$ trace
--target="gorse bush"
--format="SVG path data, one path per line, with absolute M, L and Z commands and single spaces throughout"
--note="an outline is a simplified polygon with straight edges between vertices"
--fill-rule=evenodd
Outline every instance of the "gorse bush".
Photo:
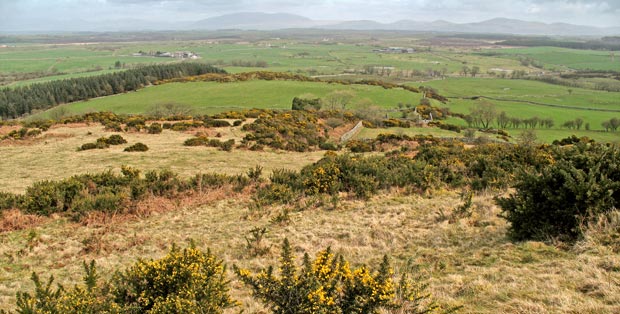
M 9 193 L 4 192 L 0 192 L 0 211 L 8 209 L 16 208 L 20 205 L 22 201 L 22 197 Z
M 107 148 L 111 145 L 119 145 L 127 143 L 127 141 L 120 135 L 114 134 L 107 138 L 105 137 L 98 138 L 95 143 L 87 143 L 82 145 L 78 150 L 79 151 L 89 150 L 94 149 L 103 149 Z
M 375 272 L 366 266 L 353 269 L 343 256 L 332 253 L 330 247 L 318 253 L 313 261 L 306 252 L 300 267 L 296 266 L 290 243 L 285 239 L 283 243 L 277 273 L 272 265 L 254 275 L 248 270 L 234 266 L 234 270 L 240 280 L 252 289 L 253 296 L 263 302 L 274 314 L 297 314 L 332 313 L 369 314 L 390 311 L 406 313 L 452 313 L 456 309 L 445 309 L 433 301 L 429 294 L 424 293 L 425 285 L 412 279 L 411 272 L 404 272 L 399 281 L 395 284 L 388 257 L 384 256 L 383 260 Z
M 375 274 L 368 268 L 364 266 L 356 269 L 351 269 L 348 262 L 341 256 L 334 255 L 329 248 L 318 253 L 313 262 L 306 253 L 301 267 L 295 266 L 295 260 L 289 243 L 286 239 L 283 244 L 278 275 L 274 274 L 273 266 L 263 270 L 258 275 L 253 275 L 247 270 L 234 266 L 235 272 L 241 280 L 252 289 L 254 296 L 269 306 L 273 313 L 279 314 L 290 313 L 302 314 L 307 313 L 377 313 L 380 308 L 391 306 L 395 295 L 394 286 L 391 276 L 391 270 L 386 257 Z
M 29 314 L 42 313 L 56 314 L 111 313 L 147 313 L 151 314 L 178 313 L 199 313 L 218 314 L 238 304 L 229 295 L 229 284 L 225 277 L 226 269 L 221 260 L 209 252 L 204 253 L 192 246 L 182 250 L 174 246 L 166 256 L 157 260 L 140 260 L 124 271 L 117 271 L 111 281 L 101 282 L 94 263 L 84 264 L 85 272 L 84 285 L 68 289 L 62 287 L 52 288 L 53 276 L 44 284 L 34 272 L 32 278 L 35 285 L 34 295 L 23 291 L 17 294 L 17 313 Z
M 158 134 L 162 133 L 163 129 L 162 125 L 159 123 L 151 123 L 148 128 L 148 133 L 151 134 Z
M 502 208 L 504 217 L 511 223 L 510 232 L 513 237 L 519 240 L 533 239 L 540 240 L 548 240 L 552 238 L 568 241 L 574 241 L 582 236 L 582 226 L 593 219 L 614 209 L 620 204 L 620 150 L 616 147 L 580 143 L 572 148 L 556 148 L 553 152 L 556 161 L 539 170 L 531 169 L 520 174 L 516 181 L 514 193 L 507 197 L 498 198 L 497 202 Z
M 192 245 L 183 249 L 173 246 L 163 258 L 152 260 L 140 259 L 127 269 L 114 271 L 111 279 L 102 279 L 94 262 L 84 263 L 83 284 L 68 288 L 61 286 L 53 287 L 54 280 L 52 276 L 44 283 L 35 272 L 31 275 L 35 288 L 33 293 L 21 291 L 17 293 L 17 313 L 28 314 L 44 313 L 51 314 L 115 313 L 120 314 L 144 313 L 148 314 L 187 313 L 219 314 L 240 304 L 230 297 L 230 286 L 226 276 L 226 267 L 220 259 L 208 251 L 204 252 Z M 414 272 L 407 269 L 396 283 L 387 256 L 375 271 L 365 266 L 354 268 L 341 256 L 333 254 L 329 248 L 319 252 L 313 261 L 306 253 L 301 267 L 296 266 L 290 243 L 285 239 L 277 273 L 270 267 L 253 276 L 248 270 L 234 266 L 234 271 L 242 282 L 251 288 L 253 296 L 264 303 L 275 313 L 307 314 L 322 313 L 352 313 L 367 314 L 383 312 L 394 313 L 451 313 L 455 309 L 446 309 L 437 304 L 425 290 L 426 285 L 412 276 Z M 248 248 L 266 252 L 270 249 L 260 242 L 266 232 L 266 228 L 253 228 L 251 237 L 246 237 Z
M 127 143 L 127 142 L 121 135 L 115 134 L 114 135 L 110 135 L 107 139 L 105 137 L 103 141 L 109 145 L 119 145 Z
M 17 208 L 27 213 L 48 216 L 55 213 L 66 213 L 76 221 L 91 211 L 100 211 L 106 213 L 122 213 L 129 209 L 137 202 L 148 196 L 159 196 L 169 198 L 174 198 L 185 192 L 203 192 L 209 189 L 230 185 L 236 190 L 240 190 L 253 182 L 244 175 L 229 176 L 221 174 L 199 174 L 189 179 L 180 179 L 177 174 L 168 170 L 150 171 L 141 176 L 139 170 L 123 166 L 121 175 L 108 171 L 97 174 L 78 175 L 59 181 L 45 181 L 37 182 L 27 188 L 24 196 L 7 193 L 0 193 L 0 210 L 4 209 Z
M 253 144 L 263 145 L 278 149 L 303 152 L 308 151 L 313 149 L 326 140 L 321 131 L 326 128 L 318 121 L 317 115 L 305 111 L 295 110 L 288 112 L 266 112 L 262 114 L 252 124 L 246 124 L 241 128 L 245 131 L 250 132 L 244 137 L 243 142 L 249 146 Z
M 115 302 L 132 311 L 138 313 L 222 313 L 224 309 L 235 306 L 236 302 L 229 296 L 229 285 L 225 275 L 226 269 L 222 261 L 209 252 L 202 252 L 194 247 L 186 248 L 182 250 L 174 246 L 165 257 L 158 260 L 140 260 L 123 272 L 118 272 L 112 280 L 112 292 Z
M 208 142 L 208 138 L 205 136 L 197 136 L 199 137 L 190 138 L 184 141 L 184 146 L 206 146 Z
M 142 143 L 139 142 L 137 143 L 125 148 L 124 151 L 127 152 L 144 152 L 149 150 L 148 146 Z

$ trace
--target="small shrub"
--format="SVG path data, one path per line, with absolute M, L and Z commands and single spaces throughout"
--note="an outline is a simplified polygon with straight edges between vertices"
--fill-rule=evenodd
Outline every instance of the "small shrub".
M 292 202 L 296 199 L 295 194 L 289 186 L 275 183 L 259 189 L 257 192 L 257 198 L 267 204 L 280 203 L 288 203 Z
M 383 307 L 390 307 L 395 296 L 389 263 L 386 256 L 375 275 L 365 266 L 355 269 L 351 269 L 348 262 L 341 256 L 334 255 L 329 248 L 318 253 L 313 262 L 306 253 L 301 267 L 295 266 L 295 261 L 289 241 L 285 240 L 283 244 L 278 275 L 274 274 L 273 267 L 263 270 L 258 275 L 253 275 L 247 270 L 238 268 L 235 264 L 234 270 L 240 280 L 253 290 L 253 295 L 267 305 L 274 314 L 295 313 L 376 313 Z
M 236 126 L 240 126 L 243 122 L 242 120 L 236 120 L 233 122 L 233 126 L 238 127 Z
M 96 149 L 100 148 L 100 144 L 96 143 L 86 143 L 82 145 L 78 148 L 78 151 L 80 151 Z
M 26 133 L 26 137 L 35 137 L 43 133 L 42 132 L 40 129 L 31 129 Z
M 346 145 L 346 147 L 350 149 L 351 152 L 355 153 L 372 152 L 374 149 L 374 145 L 373 143 L 369 141 L 357 140 L 350 140 Z
M 250 168 L 247 173 L 248 178 L 253 181 L 260 181 L 262 173 L 263 168 L 259 165 L 258 165 L 253 168 Z
M 264 150 L 264 146 L 260 144 L 259 144 L 256 143 L 249 147 L 251 148 L 248 148 L 252 151 L 262 151 Z
M 208 138 L 204 136 L 200 136 L 198 137 L 190 138 L 184 141 L 184 146 L 203 146 L 207 145 L 208 141 Z
M 247 236 L 245 236 L 246 243 L 246 247 L 252 256 L 256 257 L 257 256 L 261 256 L 266 254 L 270 251 L 270 246 L 268 246 L 263 242 L 264 238 L 267 233 L 267 228 L 263 227 L 255 227 L 249 231 Z
M 205 127 L 215 127 L 213 128 L 220 127 L 229 127 L 232 125 L 227 121 L 223 120 L 207 119 L 204 122 Z
M 151 134 L 158 134 L 162 133 L 163 129 L 162 125 L 159 123 L 152 123 L 148 128 L 148 133 Z
M 221 150 L 229 152 L 232 151 L 233 148 L 235 143 L 234 139 L 231 139 L 224 142 L 221 142 L 220 146 Z
M 124 149 L 125 152 L 144 152 L 149 150 L 148 146 L 142 143 L 139 142 L 135 144 Z
M 339 149 L 339 148 L 336 144 L 329 142 L 323 142 L 319 144 L 319 148 L 323 150 L 334 151 L 338 151 Z
M 119 145 L 127 143 L 127 142 L 121 135 L 115 134 L 114 135 L 110 135 L 105 141 L 107 144 L 112 145 Z
M 106 131 L 122 132 L 123 131 L 120 123 L 116 122 L 109 122 L 104 125 Z
M 123 272 L 118 272 L 112 281 L 113 285 L 113 293 L 116 302 L 139 313 L 168 313 L 167 311 L 174 309 L 173 313 L 184 313 L 188 311 L 192 313 L 222 313 L 224 309 L 234 307 L 236 303 L 229 297 L 229 284 L 226 278 L 224 264 L 208 251 L 204 253 L 192 246 L 181 250 L 174 246 L 165 257 L 158 260 L 140 260 L 131 267 Z
M 17 195 L 5 192 L 0 192 L 0 211 L 16 208 L 20 205 L 21 201 L 21 197 Z

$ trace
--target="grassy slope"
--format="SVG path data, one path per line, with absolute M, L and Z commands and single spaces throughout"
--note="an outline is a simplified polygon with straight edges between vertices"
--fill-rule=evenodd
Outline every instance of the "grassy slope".
M 103 127 L 98 124 L 86 127 L 72 128 L 61 126 L 46 132 L 47 137 L 32 145 L 0 145 L 0 154 L 4 157 L 0 169 L 0 190 L 21 193 L 34 182 L 42 180 L 56 180 L 78 174 L 103 171 L 107 169 L 119 170 L 121 165 L 128 165 L 146 170 L 170 169 L 185 176 L 193 175 L 199 172 L 244 173 L 250 168 L 258 164 L 265 165 L 266 171 L 276 168 L 298 169 L 307 164 L 319 159 L 323 153 L 259 152 L 237 151 L 226 153 L 213 148 L 199 147 L 186 147 L 182 145 L 185 139 L 193 137 L 193 133 L 166 131 L 159 135 L 132 133 L 121 134 L 130 143 L 119 146 L 113 146 L 107 149 L 77 152 L 76 149 L 84 143 L 93 142 L 100 137 L 115 134 L 103 131 Z M 233 137 L 238 143 L 243 135 L 239 127 L 208 130 L 208 135 L 214 137 L 219 131 L 225 140 Z M 137 142 L 145 143 L 150 149 L 143 153 L 124 153 L 123 148 Z
M 348 86 L 333 84 L 306 82 L 282 81 L 250 81 L 243 82 L 222 84 L 213 82 L 175 83 L 151 87 L 135 92 L 65 105 L 71 113 L 82 113 L 92 111 L 112 111 L 118 113 L 145 113 L 154 105 L 168 102 L 172 102 L 191 106 L 198 113 L 212 113 L 238 109 L 255 108 L 267 108 L 290 109 L 292 98 L 307 93 L 311 93 L 318 97 L 322 97 L 332 91 L 339 90 L 352 90 L 357 95 L 353 102 L 368 98 L 378 105 L 385 108 L 395 108 L 398 102 L 418 103 L 421 95 L 401 90 L 386 90 L 380 87 L 364 86 L 360 85 Z M 33 117 L 42 117 L 40 114 Z
M 207 201 L 205 205 L 185 207 L 181 204 L 179 209 L 133 220 L 118 219 L 88 226 L 68 222 L 62 219 L 50 220 L 36 228 L 3 234 L 0 252 L 3 259 L 0 273 L 4 279 L 0 284 L 0 308 L 10 308 L 18 289 L 33 289 L 29 277 L 33 270 L 45 276 L 52 275 L 65 285 L 78 282 L 82 275 L 81 261 L 94 259 L 98 263 L 102 276 L 110 276 L 113 269 L 130 265 L 138 258 L 160 258 L 174 242 L 185 246 L 192 239 L 200 249 L 210 248 L 229 265 L 234 263 L 252 269 L 276 264 L 281 241 L 286 237 L 293 243 L 297 255 L 301 257 L 301 250 L 312 254 L 330 245 L 335 252 L 341 253 L 356 266 L 362 264 L 378 265 L 383 254 L 389 254 L 397 271 L 410 258 L 420 267 L 419 275 L 430 282 L 431 292 L 441 303 L 465 306 L 460 313 L 615 313 L 620 312 L 620 273 L 612 269 L 620 268 L 620 256 L 597 245 L 582 242 L 577 249 L 564 250 L 537 242 L 512 243 L 505 237 L 506 223 L 497 216 L 498 209 L 487 194 L 474 197 L 472 216 L 452 223 L 438 220 L 440 211 L 449 215 L 461 201 L 454 192 L 436 192 L 426 197 L 393 194 L 375 197 L 368 202 L 342 201 L 336 210 L 316 209 L 290 213 L 291 222 L 274 224 L 269 221 L 281 211 L 277 208 L 264 208 L 260 211 L 249 210 L 247 199 L 240 197 L 218 201 Z M 266 256 L 253 257 L 247 252 L 244 236 L 256 226 L 269 228 L 263 244 L 273 247 Z M 243 303 L 242 309 L 250 313 L 261 312 L 262 306 L 249 297 L 249 292 L 229 272 L 233 288 L 232 295 Z

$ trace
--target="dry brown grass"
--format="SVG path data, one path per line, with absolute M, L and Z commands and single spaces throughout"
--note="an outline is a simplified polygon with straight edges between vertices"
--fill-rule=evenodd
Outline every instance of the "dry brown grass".
M 27 145 L 16 144 L 0 146 L 0 154 L 2 161 L 0 168 L 0 191 L 19 193 L 34 182 L 42 180 L 54 180 L 88 172 L 101 172 L 109 169 L 118 170 L 121 165 L 128 165 L 144 170 L 170 169 L 184 176 L 190 176 L 200 172 L 217 172 L 231 174 L 243 173 L 257 165 L 262 165 L 266 174 L 275 168 L 299 169 L 305 165 L 322 158 L 323 152 L 300 153 L 273 151 L 255 152 L 244 150 L 234 150 L 230 152 L 219 151 L 215 148 L 183 146 L 183 142 L 194 135 L 185 133 L 165 130 L 162 134 L 154 135 L 142 133 L 121 133 L 130 143 L 101 150 L 75 151 L 82 144 L 95 141 L 99 137 L 108 136 L 114 133 L 104 131 L 100 124 L 81 125 L 57 126 L 44 133 L 43 139 Z M 234 128 L 220 128 L 208 131 L 221 133 L 223 140 L 234 138 L 238 143 L 243 135 L 238 126 Z M 142 153 L 129 153 L 123 152 L 124 147 L 140 141 L 149 147 L 149 151 Z
M 36 215 L 24 214 L 20 210 L 16 209 L 12 209 L 1 212 L 0 217 L 0 232 L 6 232 L 10 231 L 21 230 L 35 226 L 39 223 L 43 221 L 42 217 Z
M 95 260 L 105 275 L 110 277 L 112 270 L 132 264 L 138 258 L 162 257 L 173 243 L 183 245 L 193 240 L 201 249 L 210 248 L 230 265 L 234 263 L 254 269 L 276 263 L 280 242 L 286 237 L 290 239 L 298 255 L 304 250 L 312 253 L 329 246 L 355 264 L 378 264 L 383 254 L 390 254 L 397 269 L 411 259 L 421 266 L 421 275 L 429 281 L 433 295 L 442 303 L 464 306 L 462 313 L 620 313 L 620 256 L 617 243 L 619 234 L 620 216 L 611 216 L 587 227 L 585 240 L 572 247 L 534 242 L 515 243 L 506 238 L 507 223 L 497 216 L 499 211 L 488 194 L 476 195 L 469 215 L 452 215 L 461 200 L 455 191 L 434 191 L 422 196 L 398 191 L 374 197 L 369 201 L 343 200 L 333 209 L 329 198 L 307 200 L 290 208 L 307 208 L 291 212 L 289 221 L 273 221 L 286 208 L 282 206 L 263 208 L 254 206 L 250 199 L 251 191 L 235 193 L 228 187 L 201 194 L 185 195 L 173 200 L 153 198 L 141 202 L 128 214 L 115 216 L 92 214 L 77 224 L 60 217 L 42 219 L 12 211 L 4 212 L 0 225 L 3 230 L 24 229 L 0 234 L 0 310 L 13 308 L 15 292 L 33 287 L 29 279 L 32 270 L 44 276 L 54 275 L 61 284 L 70 285 L 81 280 L 83 260 Z M 151 147 L 147 153 L 126 154 L 123 147 L 77 152 L 76 147 L 111 134 L 98 125 L 55 126 L 43 138 L 26 145 L 6 145 L 1 147 L 0 190 L 21 192 L 34 181 L 67 177 L 74 174 L 120 168 L 123 164 L 146 170 L 168 168 L 185 176 L 201 172 L 241 173 L 256 165 L 264 166 L 264 176 L 275 168 L 297 169 L 320 158 L 324 153 L 256 152 L 236 150 L 230 153 L 204 147 L 185 147 L 181 144 L 195 132 L 164 132 L 158 135 L 136 133 L 122 134 L 131 143 L 142 142 Z M 248 250 L 245 235 L 254 227 L 266 227 L 269 232 L 261 245 L 270 248 L 265 255 L 255 256 Z M 266 313 L 260 304 L 251 298 L 248 290 L 231 276 L 234 297 L 241 301 L 246 313 Z M 240 128 L 222 128 L 217 130 L 202 130 L 212 136 L 220 132 L 223 140 L 243 137 Z
M 461 201 L 457 192 L 436 191 L 425 196 L 395 193 L 377 196 L 366 202 L 343 199 L 333 211 L 331 205 L 291 213 L 288 223 L 273 223 L 272 218 L 282 211 L 283 207 L 255 209 L 249 200 L 228 196 L 225 191 L 219 191 L 200 206 L 190 203 L 176 204 L 176 210 L 156 210 L 143 218 L 84 225 L 71 223 L 59 217 L 31 229 L 0 234 L 0 278 L 0 308 L 10 308 L 16 290 L 33 288 L 28 279 L 31 271 L 54 276 L 67 285 L 81 278 L 81 261 L 94 259 L 102 269 L 101 273 L 109 276 L 113 269 L 129 265 L 137 258 L 155 258 L 163 255 L 173 242 L 183 245 L 193 240 L 202 249 L 210 248 L 229 264 L 235 263 L 254 269 L 276 263 L 281 241 L 288 236 L 300 258 L 302 250 L 314 253 L 328 245 L 355 264 L 367 263 L 377 265 L 383 254 L 390 254 L 397 270 L 410 258 L 422 267 L 420 274 L 429 281 L 432 293 L 441 302 L 453 305 L 464 305 L 462 313 L 620 313 L 620 256 L 605 247 L 590 243 L 587 248 L 564 250 L 544 243 L 534 242 L 512 243 L 505 235 L 507 224 L 497 216 L 499 210 L 492 202 L 492 195 L 475 195 L 470 217 L 450 221 L 440 218 L 439 211 L 449 216 Z M 271 248 L 266 255 L 255 257 L 247 250 L 245 237 L 253 227 L 267 227 L 268 232 L 263 244 Z M 263 310 L 260 304 L 250 298 L 248 290 L 231 276 L 234 296 L 243 302 L 246 313 L 256 313 Z

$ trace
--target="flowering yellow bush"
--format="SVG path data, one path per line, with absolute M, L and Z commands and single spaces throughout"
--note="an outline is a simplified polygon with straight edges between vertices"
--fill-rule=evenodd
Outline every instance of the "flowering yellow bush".
M 142 313 L 155 314 L 192 313 L 215 314 L 223 313 L 224 309 L 237 305 L 228 294 L 228 283 L 225 279 L 225 268 L 220 260 L 209 252 L 204 253 L 193 247 L 180 250 L 174 246 L 166 257 L 158 260 L 140 260 L 124 272 L 116 272 L 114 280 L 100 284 L 94 262 L 85 265 L 84 287 L 79 286 L 66 290 L 60 284 L 57 289 L 52 288 L 53 276 L 44 284 L 35 273 L 32 277 L 35 285 L 34 293 L 21 292 L 17 294 L 17 313 L 26 314 L 59 314 Z
M 289 242 L 285 240 L 280 261 L 279 276 L 274 275 L 272 266 L 253 276 L 248 270 L 235 267 L 235 271 L 241 280 L 252 288 L 255 297 L 268 304 L 274 313 L 295 313 L 299 314 L 310 313 L 375 313 L 382 307 L 392 307 L 395 291 L 392 279 L 392 273 L 386 256 L 377 273 L 373 273 L 365 266 L 353 270 L 347 261 L 341 256 L 334 255 L 329 248 L 318 253 L 313 262 L 306 253 L 301 269 L 295 266 Z
M 204 253 L 193 247 L 186 248 L 182 250 L 173 247 L 166 257 L 158 260 L 140 260 L 123 273 L 118 273 L 113 281 L 115 300 L 120 303 L 134 307 L 140 312 L 159 313 L 183 313 L 192 309 L 200 309 L 200 313 L 221 313 L 225 308 L 232 307 L 235 303 L 228 294 L 228 282 L 225 278 L 225 268 L 222 262 L 209 252 Z

